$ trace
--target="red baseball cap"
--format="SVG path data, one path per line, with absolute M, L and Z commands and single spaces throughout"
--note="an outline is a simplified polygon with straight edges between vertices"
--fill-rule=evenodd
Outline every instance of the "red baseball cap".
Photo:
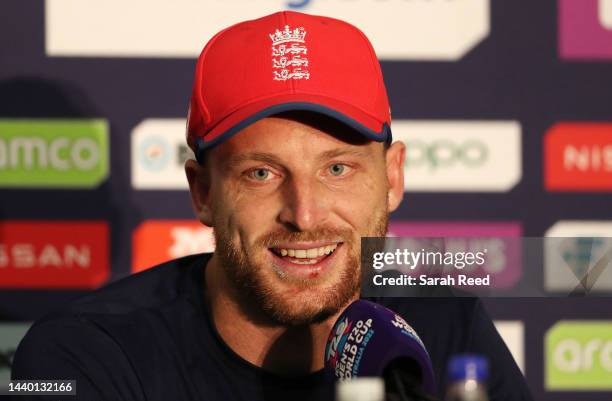
M 199 159 L 202 152 L 222 142 L 257 120 L 286 111 L 311 111 L 331 117 L 347 125 L 371 140 L 391 142 L 390 109 L 381 69 L 371 44 L 363 33 L 352 25 L 336 19 L 290 11 L 283 11 L 257 19 L 236 24 L 216 34 L 206 45 L 197 61 L 187 124 L 187 141 Z

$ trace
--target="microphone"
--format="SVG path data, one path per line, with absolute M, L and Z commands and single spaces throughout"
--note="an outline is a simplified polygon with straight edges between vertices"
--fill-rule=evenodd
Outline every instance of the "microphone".
M 326 343 L 325 356 L 325 372 L 335 380 L 344 380 L 372 376 L 384 378 L 388 399 L 403 400 L 435 400 L 428 394 L 435 394 L 436 386 L 432 363 L 425 347 L 415 331 L 401 316 L 379 304 L 364 300 L 357 300 L 348 306 L 339 317 L 334 325 Z

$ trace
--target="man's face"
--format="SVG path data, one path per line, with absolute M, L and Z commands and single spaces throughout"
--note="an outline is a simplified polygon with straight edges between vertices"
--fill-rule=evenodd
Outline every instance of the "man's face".
M 201 213 L 201 221 L 214 227 L 217 256 L 223 269 L 242 301 L 255 306 L 276 322 L 285 325 L 299 325 L 321 321 L 334 314 L 358 294 L 360 278 L 360 236 L 382 236 L 386 234 L 389 209 L 388 165 L 382 144 L 364 140 L 344 126 L 324 119 L 317 122 L 303 115 L 297 118 L 273 117 L 263 119 L 249 126 L 210 152 L 204 169 L 204 189 L 199 188 L 208 212 Z

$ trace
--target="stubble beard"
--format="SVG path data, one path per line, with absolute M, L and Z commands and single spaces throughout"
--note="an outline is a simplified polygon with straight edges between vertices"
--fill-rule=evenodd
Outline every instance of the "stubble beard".
M 240 246 L 220 224 L 215 224 L 216 255 L 225 274 L 234 288 L 234 292 L 242 305 L 249 305 L 251 310 L 257 310 L 273 324 L 295 327 L 323 322 L 340 311 L 360 291 L 360 245 L 360 238 L 354 238 L 355 234 L 352 230 L 327 227 L 323 227 L 307 232 L 297 232 L 277 231 L 266 234 L 257 239 L 252 246 Z M 347 258 L 343 266 L 332 266 L 324 277 L 299 279 L 283 274 L 271 266 L 265 254 L 269 248 L 284 242 L 298 242 L 300 241 L 341 241 L 346 249 Z M 388 224 L 388 208 L 386 204 L 374 212 L 370 224 L 360 236 L 382 237 L 386 235 Z M 293 294 L 289 295 L 279 288 L 290 289 Z

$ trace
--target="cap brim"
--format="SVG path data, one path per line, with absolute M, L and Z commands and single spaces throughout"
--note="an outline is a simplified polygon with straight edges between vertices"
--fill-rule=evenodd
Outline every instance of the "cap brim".
M 196 143 L 197 148 L 196 155 L 199 159 L 200 153 L 225 141 L 243 129 L 261 119 L 277 114 L 289 111 L 308 111 L 321 114 L 334 119 L 348 126 L 368 139 L 379 142 L 391 142 L 391 131 L 388 123 L 378 120 L 367 113 L 347 103 L 326 97 L 315 95 L 307 95 L 292 94 L 272 97 L 252 102 L 238 109 L 223 119 L 206 135 L 205 139 L 197 138 Z

